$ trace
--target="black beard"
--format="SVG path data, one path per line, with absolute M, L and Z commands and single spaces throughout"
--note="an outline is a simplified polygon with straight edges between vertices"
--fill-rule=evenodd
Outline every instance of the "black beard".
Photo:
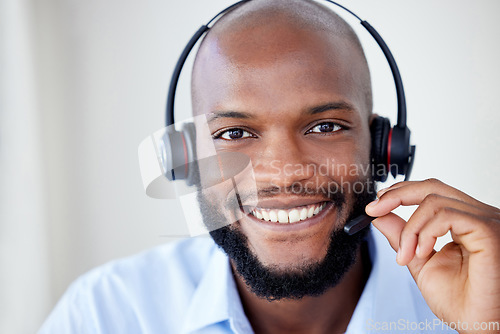
M 287 270 L 274 267 L 265 267 L 249 249 L 246 236 L 232 225 L 228 225 L 209 232 L 214 241 L 228 256 L 236 269 L 252 292 L 259 297 L 269 300 L 292 299 L 299 299 L 305 296 L 318 296 L 322 294 L 328 289 L 337 285 L 355 262 L 358 249 L 368 233 L 369 227 L 351 236 L 347 235 L 342 229 L 334 230 L 331 234 L 327 252 L 323 260 Z M 363 193 L 357 194 L 347 219 L 344 223 L 364 213 L 364 207 L 376 197 L 374 181 L 370 178 L 364 182 L 366 186 Z M 219 212 L 220 208 L 214 208 L 203 194 L 203 192 L 199 192 L 198 198 L 200 205 L 200 210 L 204 221 L 207 226 L 214 226 L 214 221 L 219 224 L 227 219 Z M 339 219 L 344 209 L 346 201 L 344 188 L 340 191 L 329 191 L 324 194 L 337 208 L 337 219 Z M 319 192 L 308 190 L 308 195 Z

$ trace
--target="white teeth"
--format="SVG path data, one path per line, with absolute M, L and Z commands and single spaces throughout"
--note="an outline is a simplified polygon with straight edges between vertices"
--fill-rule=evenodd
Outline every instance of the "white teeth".
M 288 223 L 288 213 L 284 210 L 279 210 L 278 213 L 278 222 L 283 223 Z
M 257 218 L 265 221 L 278 222 L 283 224 L 286 223 L 295 223 L 299 221 L 308 219 L 316 215 L 326 207 L 326 203 L 324 202 L 320 204 L 318 203 L 301 207 L 286 210 L 284 209 L 267 209 L 255 208 L 251 213 Z
M 288 214 L 289 221 L 290 223 L 294 223 L 300 221 L 300 217 L 299 210 L 296 209 L 292 209 Z
M 270 221 L 275 222 L 279 221 L 278 220 L 278 216 L 276 210 L 271 210 L 270 209 L 269 214 Z
M 307 217 L 307 218 L 311 218 L 313 216 L 314 212 L 314 206 L 312 206 L 308 208 Z
M 262 210 L 262 218 L 258 218 L 260 219 L 267 220 L 265 221 L 270 221 L 270 217 L 268 211 L 266 210 Z
M 308 218 L 308 211 L 306 207 L 305 207 L 301 209 L 300 214 L 300 220 L 304 220 Z

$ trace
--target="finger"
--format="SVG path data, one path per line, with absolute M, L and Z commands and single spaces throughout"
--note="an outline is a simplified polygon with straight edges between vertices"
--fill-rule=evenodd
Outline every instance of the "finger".
M 419 182 L 417 181 L 402 181 L 394 184 L 389 187 L 385 188 L 382 189 L 377 192 L 377 197 L 379 197 L 380 198 L 385 192 L 389 190 L 393 190 L 412 183 Z
M 395 214 L 389 213 L 388 215 L 378 218 L 372 221 L 373 226 L 375 226 L 387 239 L 392 248 L 397 252 L 399 248 L 399 242 L 400 236 L 406 222 L 401 218 Z
M 399 245 L 401 232 L 405 225 L 405 221 L 397 215 L 391 213 L 387 215 L 376 219 L 372 223 L 388 240 L 391 246 L 395 251 L 399 251 Z M 426 258 L 414 258 L 409 264 L 408 262 L 408 267 L 412 275 L 416 279 L 420 271 L 423 266 L 433 254 L 431 254 Z M 400 261 L 399 252 L 398 253 L 397 260 L 398 264 L 403 265 Z
M 465 212 L 455 208 L 445 207 L 440 209 L 428 223 L 423 226 L 419 233 L 418 238 L 419 257 L 424 257 L 431 252 L 438 237 L 445 235 L 448 231 L 452 231 L 453 238 L 454 242 L 464 246 L 464 249 L 470 253 L 477 253 L 482 252 L 488 249 L 490 245 L 486 240 L 494 234 L 489 229 L 488 218 L 479 217 L 469 212 Z
M 418 236 L 421 230 L 430 220 L 434 218 L 441 208 L 447 207 L 466 212 L 482 217 L 496 218 L 500 218 L 499 214 L 495 212 L 487 211 L 469 204 L 458 200 L 434 194 L 430 194 L 425 198 L 417 209 L 412 215 L 403 229 L 400 241 L 401 262 L 405 264 L 410 262 L 417 251 Z M 423 255 L 424 257 L 428 255 Z
M 431 184 L 435 183 L 437 185 L 442 186 L 446 186 L 452 189 L 456 189 L 451 187 L 447 185 L 441 181 L 433 178 L 428 179 L 419 181 L 404 181 L 398 182 L 386 188 L 382 189 L 377 192 L 377 196 L 380 197 L 386 192 L 390 190 L 394 190 L 400 188 L 408 186 L 416 186 L 414 185 L 420 186 L 423 184 Z
M 418 243 L 418 257 L 429 258 L 428 254 L 435 254 L 433 249 L 437 238 L 451 231 L 453 239 L 453 243 L 448 243 L 439 253 L 451 245 L 456 245 L 460 252 L 455 254 L 461 258 L 459 262 L 463 262 L 467 258 L 471 259 L 467 261 L 468 266 L 469 280 L 476 280 L 480 275 L 482 283 L 486 280 L 497 282 L 500 278 L 499 270 L 485 270 L 485 268 L 491 268 L 492 264 L 499 263 L 500 259 L 500 248 L 498 244 L 498 238 L 500 235 L 500 230 L 498 222 L 488 218 L 478 217 L 467 212 L 463 212 L 452 208 L 444 208 L 420 231 Z M 449 252 L 446 257 L 449 258 L 453 253 Z M 472 278 L 471 273 L 477 274 Z M 476 286 L 476 288 L 481 288 L 481 286 Z M 477 273 L 481 273 L 478 277 Z
M 380 199 L 371 203 L 365 208 L 368 215 L 376 217 L 382 216 L 393 210 L 401 205 L 418 205 L 430 194 L 435 194 L 455 199 L 493 212 L 500 213 L 500 210 L 476 200 L 462 192 L 445 184 L 440 181 L 433 179 L 422 181 L 408 181 L 400 184 L 392 189 L 390 188 L 381 194 Z

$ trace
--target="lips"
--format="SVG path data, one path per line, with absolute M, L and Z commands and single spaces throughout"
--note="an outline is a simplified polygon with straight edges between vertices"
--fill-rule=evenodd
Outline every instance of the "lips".
M 301 221 L 306 220 L 315 216 L 321 212 L 327 206 L 327 202 L 321 202 L 317 203 L 285 209 L 273 208 L 255 208 L 249 213 L 258 219 L 269 222 L 275 222 L 283 224 L 295 223 Z

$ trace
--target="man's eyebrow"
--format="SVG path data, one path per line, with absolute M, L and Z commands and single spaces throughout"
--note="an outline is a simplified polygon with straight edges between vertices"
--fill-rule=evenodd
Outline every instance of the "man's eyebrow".
M 328 103 L 326 104 L 313 107 L 307 110 L 307 114 L 313 115 L 324 112 L 330 110 L 342 110 L 350 112 L 353 112 L 355 109 L 352 105 L 346 102 L 331 102 L 333 103 Z
M 208 122 L 210 122 L 216 119 L 223 118 L 229 118 L 246 119 L 250 119 L 255 117 L 249 113 L 244 112 L 232 111 L 216 111 L 218 112 L 213 112 L 208 115 Z
M 306 113 L 312 115 L 324 112 L 330 110 L 342 110 L 350 112 L 354 111 L 355 109 L 352 105 L 346 102 L 331 102 L 326 104 L 313 107 L 307 110 Z M 216 111 L 208 114 L 208 122 L 214 121 L 214 120 L 222 118 L 249 119 L 255 118 L 256 117 L 250 113 L 237 111 L 230 111 Z

